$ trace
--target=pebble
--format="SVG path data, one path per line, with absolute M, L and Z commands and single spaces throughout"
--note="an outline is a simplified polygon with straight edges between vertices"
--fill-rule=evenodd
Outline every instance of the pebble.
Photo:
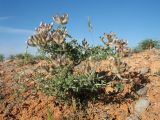
M 132 114 L 128 117 L 127 118 L 126 120 L 140 120 L 136 115 Z
M 140 72 L 142 74 L 144 74 L 149 73 L 150 69 L 151 68 L 145 67 L 141 69 Z
M 136 113 L 140 114 L 146 110 L 150 103 L 148 99 L 146 98 L 141 98 L 136 102 L 135 107 L 135 109 Z

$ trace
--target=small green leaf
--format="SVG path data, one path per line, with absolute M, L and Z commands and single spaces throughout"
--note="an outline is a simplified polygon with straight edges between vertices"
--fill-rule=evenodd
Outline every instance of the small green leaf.
M 124 90 L 124 85 L 121 83 L 120 83 L 116 84 L 116 86 L 117 90 L 121 92 L 122 91 Z

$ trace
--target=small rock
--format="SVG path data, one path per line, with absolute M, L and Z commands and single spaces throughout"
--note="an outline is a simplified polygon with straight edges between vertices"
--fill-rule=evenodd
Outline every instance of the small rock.
M 145 67 L 141 69 L 140 72 L 141 74 L 145 74 L 150 72 L 150 68 L 146 67 Z
M 148 107 L 150 102 L 149 101 L 147 98 L 141 98 L 136 102 L 135 107 L 135 111 L 139 114 L 145 111 L 147 107 Z
M 137 91 L 137 94 L 141 96 L 145 96 L 147 93 L 148 87 L 145 87 L 141 88 L 141 89 Z
M 128 117 L 127 118 L 126 120 L 140 120 L 136 115 L 132 114 Z

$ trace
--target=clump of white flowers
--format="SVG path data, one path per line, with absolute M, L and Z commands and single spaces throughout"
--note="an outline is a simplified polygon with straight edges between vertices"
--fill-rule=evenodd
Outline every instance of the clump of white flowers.
M 120 39 L 116 37 L 116 33 L 112 32 L 108 33 L 104 33 L 104 37 L 101 37 L 101 41 L 106 45 L 109 46 L 109 47 L 114 49 L 116 53 L 119 53 L 117 54 L 124 56 L 127 52 L 128 54 L 129 50 L 127 46 L 128 44 L 128 42 L 122 39 Z M 107 39 L 107 41 L 104 40 Z
M 68 17 L 69 19 L 68 14 L 65 14 L 61 16 L 55 15 L 57 16 L 53 16 L 53 20 L 58 24 L 60 25 L 64 25 L 68 23 Z
M 53 24 L 48 24 L 41 22 L 38 28 L 36 28 L 35 33 L 34 35 L 30 36 L 27 42 L 28 45 L 34 47 L 43 47 L 47 45 L 48 44 L 56 44 L 60 45 L 60 44 L 64 43 L 65 39 L 67 36 L 67 31 L 65 27 L 57 28 L 58 29 L 53 29 Z M 55 22 L 56 23 L 60 25 L 64 25 L 67 24 L 68 20 L 68 15 L 66 14 L 62 16 L 54 16 L 53 19 Z

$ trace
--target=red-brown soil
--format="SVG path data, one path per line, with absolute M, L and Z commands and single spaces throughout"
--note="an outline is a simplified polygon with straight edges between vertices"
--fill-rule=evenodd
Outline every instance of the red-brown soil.
M 8 60 L 0 63 L 0 120 L 47 120 L 50 112 L 53 120 L 61 120 L 65 119 L 70 120 L 76 119 L 89 120 L 127 120 L 127 117 L 131 115 L 136 115 L 134 108 L 135 104 L 137 100 L 133 101 L 124 101 L 117 103 L 108 103 L 104 104 L 103 102 L 89 103 L 86 115 L 81 111 L 75 111 L 73 107 L 66 104 L 60 105 L 56 104 L 55 97 L 47 96 L 41 92 L 37 92 L 33 93 L 33 91 L 35 84 L 33 80 L 35 71 L 39 66 L 46 64 L 45 61 L 39 61 L 31 64 L 31 63 L 27 64 L 23 64 L 21 60 Z M 146 95 L 146 96 L 150 103 L 146 110 L 139 115 L 138 116 L 140 120 L 160 120 L 160 76 L 154 75 L 160 68 L 160 50 L 148 50 L 143 52 L 137 53 L 123 59 L 131 67 L 130 69 L 137 72 L 146 67 L 150 69 L 150 72 L 146 74 L 151 82 L 146 85 L 148 89 Z M 99 71 L 108 71 L 106 66 L 110 63 L 106 60 L 102 60 L 98 68 Z M 21 83 L 25 84 L 28 88 L 26 90 L 20 87 L 19 87 L 17 83 Z M 15 90 L 20 90 L 23 94 L 19 93 Z

